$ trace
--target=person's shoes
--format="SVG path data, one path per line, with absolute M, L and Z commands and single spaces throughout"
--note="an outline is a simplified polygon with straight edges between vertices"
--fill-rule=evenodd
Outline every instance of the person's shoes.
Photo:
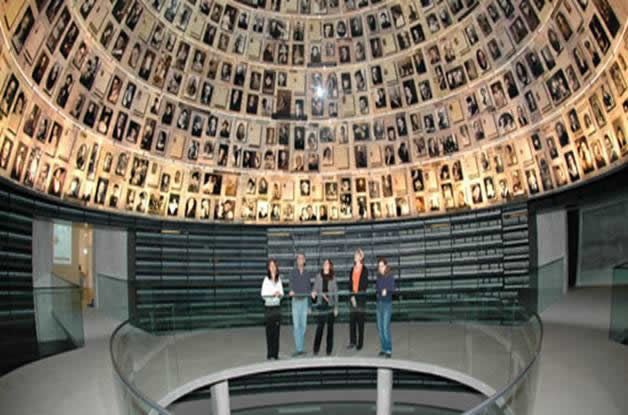
M 306 352 L 304 351 L 300 351 L 298 355 L 301 356 L 306 355 Z
M 390 352 L 386 352 L 385 354 L 385 358 L 390 359 L 392 357 L 392 353 Z
M 379 351 L 378 357 L 382 357 L 386 355 L 386 353 L 382 351 L 380 353 Z
M 347 346 L 347 349 L 351 349 L 355 348 L 355 344 L 351 343 Z
M 362 346 L 360 345 L 356 347 L 356 350 L 360 351 L 362 348 Z
M 314 351 L 313 354 L 314 356 L 318 356 L 319 352 L 318 351 Z
M 302 355 L 304 353 L 301 351 L 295 351 L 292 355 L 292 357 L 298 357 Z
M 327 351 L 326 354 L 328 356 L 330 356 L 332 353 L 332 351 Z

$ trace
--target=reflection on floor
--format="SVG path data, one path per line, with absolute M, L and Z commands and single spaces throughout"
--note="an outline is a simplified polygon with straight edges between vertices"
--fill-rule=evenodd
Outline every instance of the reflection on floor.
M 35 341 L 31 338 L 18 341 L 0 342 L 0 376 L 29 363 L 71 350 L 75 348 L 72 342 L 67 340 L 40 342 Z
M 628 383 L 628 347 L 609 341 L 610 301 L 611 292 L 609 288 L 584 288 L 570 291 L 563 301 L 551 307 L 541 314 L 544 323 L 545 333 L 540 363 L 535 415 L 564 414 L 586 414 L 623 415 L 628 414 L 628 395 L 625 390 Z
M 542 314 L 545 325 L 545 334 L 539 370 L 539 381 L 536 404 L 533 413 L 537 415 L 563 414 L 576 415 L 628 415 L 628 395 L 625 388 L 628 383 L 628 347 L 608 341 L 608 329 L 610 310 L 610 290 L 605 288 L 572 290 L 562 302 L 551 307 Z M 0 378 L 0 414 L 51 415 L 81 415 L 87 412 L 91 415 L 107 415 L 118 414 L 108 347 L 109 337 L 117 322 L 94 310 L 88 309 L 85 314 L 85 324 L 86 346 L 82 349 L 62 354 L 27 365 Z

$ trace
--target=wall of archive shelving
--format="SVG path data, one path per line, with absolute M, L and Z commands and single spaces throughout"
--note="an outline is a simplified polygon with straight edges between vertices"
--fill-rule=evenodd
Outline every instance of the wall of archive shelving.
M 185 227 L 170 231 L 168 227 L 136 228 L 130 248 L 133 252 L 135 268 L 133 286 L 136 315 L 150 319 L 163 328 L 202 326 L 217 315 L 227 317 L 228 324 L 246 324 L 248 320 L 236 318 L 246 312 L 247 318 L 263 317 L 263 309 L 259 292 L 268 257 L 277 258 L 286 285 L 297 251 L 306 254 L 306 269 L 317 273 L 326 257 L 333 261 L 340 289 L 348 289 L 349 274 L 354 250 L 361 247 L 366 253 L 366 266 L 373 272 L 377 256 L 386 256 L 397 280 L 399 304 L 424 305 L 431 310 L 471 306 L 480 298 L 489 298 L 496 302 L 519 298 L 534 284 L 530 279 L 530 247 L 527 205 L 521 204 L 454 215 L 400 222 L 361 224 L 342 226 L 277 227 L 231 226 Z M 376 275 L 371 271 L 371 281 Z
M 11 204 L 8 194 L 4 191 L 0 191 L 0 330 L 4 333 L 0 342 L 0 373 L 4 372 L 5 368 L 13 368 L 18 360 L 12 351 L 16 347 L 24 348 L 26 342 L 29 346 L 36 337 L 32 271 L 32 219 L 29 213 L 22 212 L 17 205 Z
M 163 229 L 156 222 L 155 227 L 138 226 L 129 236 L 130 266 L 135 269 L 129 274 L 133 285 L 131 297 L 135 300 L 132 312 L 141 315 L 157 316 L 162 319 L 174 315 L 190 324 L 203 324 L 204 319 L 212 318 L 217 312 L 236 315 L 247 310 L 255 309 L 257 304 L 250 299 L 258 297 L 260 276 L 264 273 L 267 255 L 265 227 L 215 226 L 188 226 L 178 227 L 174 230 Z
M 416 301 L 434 304 L 448 304 L 464 297 L 466 293 L 486 292 L 501 297 L 518 296 L 518 290 L 529 286 L 528 276 L 529 262 L 528 217 L 525 205 L 511 207 L 491 209 L 463 214 L 395 223 L 352 225 L 340 227 L 272 228 L 268 229 L 269 255 L 278 258 L 285 274 L 292 269 L 295 251 L 306 253 L 308 269 L 317 272 L 325 259 L 330 258 L 334 263 L 341 289 L 348 289 L 349 271 L 352 265 L 353 252 L 358 248 L 363 249 L 366 255 L 365 265 L 374 273 L 377 256 L 385 256 L 398 280 L 399 293 L 403 301 Z

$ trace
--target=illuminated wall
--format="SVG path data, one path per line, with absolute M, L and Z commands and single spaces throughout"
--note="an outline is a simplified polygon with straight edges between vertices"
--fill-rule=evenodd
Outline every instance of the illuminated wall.
M 94 208 L 173 219 L 266 223 L 326 223 L 411 217 L 482 208 L 560 191 L 619 167 L 627 160 L 628 72 L 627 2 L 620 0 L 415 0 L 302 0 L 182 1 L 10 0 L 2 3 L 0 78 L 0 176 L 70 203 Z

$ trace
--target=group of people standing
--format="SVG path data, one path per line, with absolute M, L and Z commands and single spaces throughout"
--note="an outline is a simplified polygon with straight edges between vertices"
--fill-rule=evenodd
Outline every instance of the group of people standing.
M 330 356 L 333 350 L 334 324 L 339 305 L 338 288 L 333 264 L 330 259 L 325 259 L 321 270 L 314 276 L 305 269 L 305 254 L 299 253 L 296 257 L 296 265 L 290 275 L 288 295 L 291 299 L 291 308 L 295 348 L 294 357 L 304 355 L 304 341 L 310 304 L 315 313 L 317 325 L 313 348 L 314 355 L 318 355 L 325 327 L 327 325 L 326 354 Z M 346 348 L 361 350 L 363 346 L 369 271 L 364 264 L 364 252 L 358 248 L 354 254 L 354 263 L 349 273 L 349 311 L 350 341 Z M 281 299 L 285 296 L 277 260 L 272 258 L 267 262 L 267 274 L 262 285 L 261 294 L 265 304 L 265 322 L 268 359 L 278 359 L 280 323 L 281 318 L 280 307 Z M 394 278 L 391 273 L 386 258 L 380 256 L 377 261 L 376 302 L 376 317 L 381 349 L 379 355 L 390 358 L 392 354 L 391 329 L 392 305 L 392 297 L 395 290 Z

